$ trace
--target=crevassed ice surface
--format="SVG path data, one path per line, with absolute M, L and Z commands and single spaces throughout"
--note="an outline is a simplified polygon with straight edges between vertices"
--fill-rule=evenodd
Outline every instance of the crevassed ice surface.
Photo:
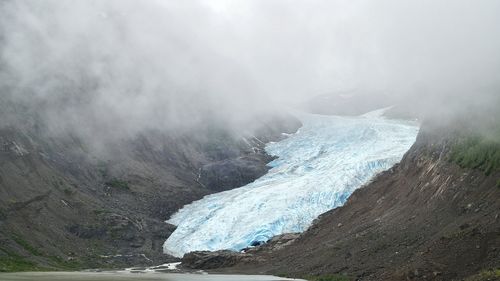
M 374 175 L 396 164 L 415 141 L 418 130 L 417 123 L 384 119 L 373 114 L 357 117 L 347 117 L 300 114 L 303 126 L 297 133 L 279 142 L 267 144 L 266 150 L 269 154 L 279 157 L 269 164 L 271 168 L 266 175 L 243 187 L 207 196 L 200 200 L 185 206 L 167 221 L 178 227 L 164 244 L 164 252 L 179 257 L 188 252 L 198 250 L 218 250 L 222 249 L 239 250 L 258 242 L 264 242 L 276 235 L 293 232 L 302 232 L 321 214 L 343 204 L 353 191 L 369 181 Z

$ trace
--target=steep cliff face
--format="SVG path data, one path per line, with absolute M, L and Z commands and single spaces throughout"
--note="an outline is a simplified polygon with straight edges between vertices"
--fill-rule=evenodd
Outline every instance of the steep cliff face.
M 246 257 L 245 262 L 230 270 L 267 272 L 297 276 L 340 274 L 361 280 L 446 280 L 461 279 L 492 268 L 500 268 L 500 189 L 498 185 L 499 170 L 486 175 L 483 170 L 460 167 L 450 159 L 450 151 L 456 142 L 456 135 L 449 127 L 433 128 L 428 124 L 424 124 L 416 142 L 398 165 L 376 177 L 370 184 L 354 192 L 344 206 L 321 215 L 310 228 L 289 245 L 277 250 L 264 248 L 248 255 L 255 256 L 254 263 L 251 257 Z
M 264 142 L 280 138 L 282 133 L 293 133 L 301 124 L 290 116 L 269 116 L 256 123 L 257 133 L 251 135 L 242 131 L 230 131 L 221 127 L 214 127 L 181 133 L 171 132 L 147 131 L 133 137 L 106 144 L 97 150 L 82 139 L 71 134 L 49 135 L 36 126 L 4 127 L 0 130 L 0 271 L 33 269 L 37 267 L 52 268 L 111 267 L 124 265 L 157 264 L 173 259 L 162 254 L 162 244 L 175 228 L 163 222 L 180 207 L 207 194 L 244 185 L 267 172 L 266 164 L 272 159 L 263 150 Z M 235 174 L 239 176 L 227 178 Z

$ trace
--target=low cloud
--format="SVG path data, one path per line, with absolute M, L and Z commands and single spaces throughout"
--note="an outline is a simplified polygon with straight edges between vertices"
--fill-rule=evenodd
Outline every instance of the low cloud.
M 19 110 L 42 119 L 55 131 L 75 130 L 94 136 L 111 132 L 118 135 L 132 135 L 145 129 L 190 129 L 210 120 L 231 126 L 266 113 L 284 109 L 320 94 L 346 92 L 385 98 L 425 114 L 460 110 L 472 104 L 490 104 L 497 101 L 500 78 L 500 2 L 485 0 L 398 1 L 394 0 L 368 1 L 284 1 L 274 0 L 236 1 L 226 0 L 172 1 L 90 0 L 63 1 L 47 0 L 41 1 L 5 0 L 0 3 L 0 88 L 5 112 Z M 1 121 L 5 124 L 17 119 L 6 116 Z

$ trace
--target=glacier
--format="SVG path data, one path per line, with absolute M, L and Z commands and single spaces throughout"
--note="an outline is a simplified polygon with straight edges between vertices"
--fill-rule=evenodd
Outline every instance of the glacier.
M 380 116 L 379 111 L 356 117 L 327 116 L 301 113 L 297 115 L 303 124 L 299 131 L 278 142 L 266 144 L 266 152 L 278 158 L 268 164 L 271 168 L 267 174 L 249 184 L 239 188 L 207 196 L 184 207 L 172 216 L 167 222 L 176 225 L 176 229 L 164 244 L 164 252 L 177 257 L 182 257 L 186 252 L 205 250 L 211 251 L 225 249 L 238 251 L 247 247 L 263 243 L 278 234 L 305 231 L 319 215 L 343 204 L 354 190 L 369 182 L 378 173 L 388 169 L 398 162 L 415 141 L 419 128 L 417 122 L 387 119 Z

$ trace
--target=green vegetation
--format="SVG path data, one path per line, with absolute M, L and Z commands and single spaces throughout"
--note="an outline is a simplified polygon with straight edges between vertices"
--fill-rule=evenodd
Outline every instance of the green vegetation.
M 73 260 L 68 261 L 64 260 L 60 257 L 54 256 L 49 256 L 45 257 L 49 260 L 50 267 L 46 267 L 40 266 L 31 261 L 30 261 L 25 258 L 10 252 L 9 252 L 7 256 L 0 256 L 0 272 L 11 272 L 34 271 L 47 271 L 70 270 L 79 270 L 83 268 L 80 262 Z
M 500 179 L 498 179 L 496 185 L 499 189 L 500 187 Z
M 489 175 L 496 171 L 500 170 L 500 134 L 498 138 L 488 138 L 477 135 L 464 137 L 452 146 L 450 154 L 450 161 L 456 163 L 463 168 L 467 168 L 478 169 L 482 171 L 487 175 Z
M 111 211 L 110 210 L 100 209 L 94 209 L 92 212 L 96 215 L 106 214 L 107 213 L 111 213 Z
M 42 268 L 38 267 L 32 262 L 28 261 L 25 259 L 17 255 L 12 255 L 12 254 L 8 256 L 0 256 L 0 272 L 10 272 L 29 271 L 33 271 L 42 270 Z
M 18 204 L 16 203 L 20 203 L 16 200 L 14 199 L 8 199 L 8 204 L 13 205 Z
M 117 179 L 116 178 L 106 182 L 105 184 L 110 187 L 119 189 L 128 190 L 130 189 L 129 184 L 128 182 L 123 180 Z
M 493 269 L 485 270 L 481 271 L 480 273 L 465 279 L 467 281 L 474 281 L 499 280 L 500 278 L 500 270 L 498 267 L 497 269 Z
M 53 184 L 56 189 L 63 191 L 65 195 L 70 196 L 73 194 L 74 194 L 74 190 L 61 179 L 59 179 L 54 181 L 53 180 Z
M 21 246 L 27 251 L 31 254 L 35 256 L 41 256 L 44 255 L 40 252 L 34 247 L 26 241 L 20 237 L 18 236 L 12 236 L 12 238 L 17 244 Z
M 76 260 L 64 260 L 62 257 L 46 255 L 42 253 L 25 240 L 18 236 L 15 235 L 11 237 L 17 244 L 23 248 L 33 256 L 41 257 L 47 261 L 48 267 L 42 267 L 24 257 L 17 254 L 4 248 L 0 249 L 0 272 L 14 272 L 27 271 L 72 270 L 77 270 L 83 268 L 80 262 Z
M 41 267 L 23 257 L 12 252 L 6 249 L 0 248 L 0 272 L 8 272 L 31 271 L 38 271 L 47 270 L 47 268 Z
M 488 278 L 496 277 L 494 278 L 500 278 L 500 268 L 498 268 L 496 269 L 486 270 L 481 272 L 480 275 L 480 276 Z

